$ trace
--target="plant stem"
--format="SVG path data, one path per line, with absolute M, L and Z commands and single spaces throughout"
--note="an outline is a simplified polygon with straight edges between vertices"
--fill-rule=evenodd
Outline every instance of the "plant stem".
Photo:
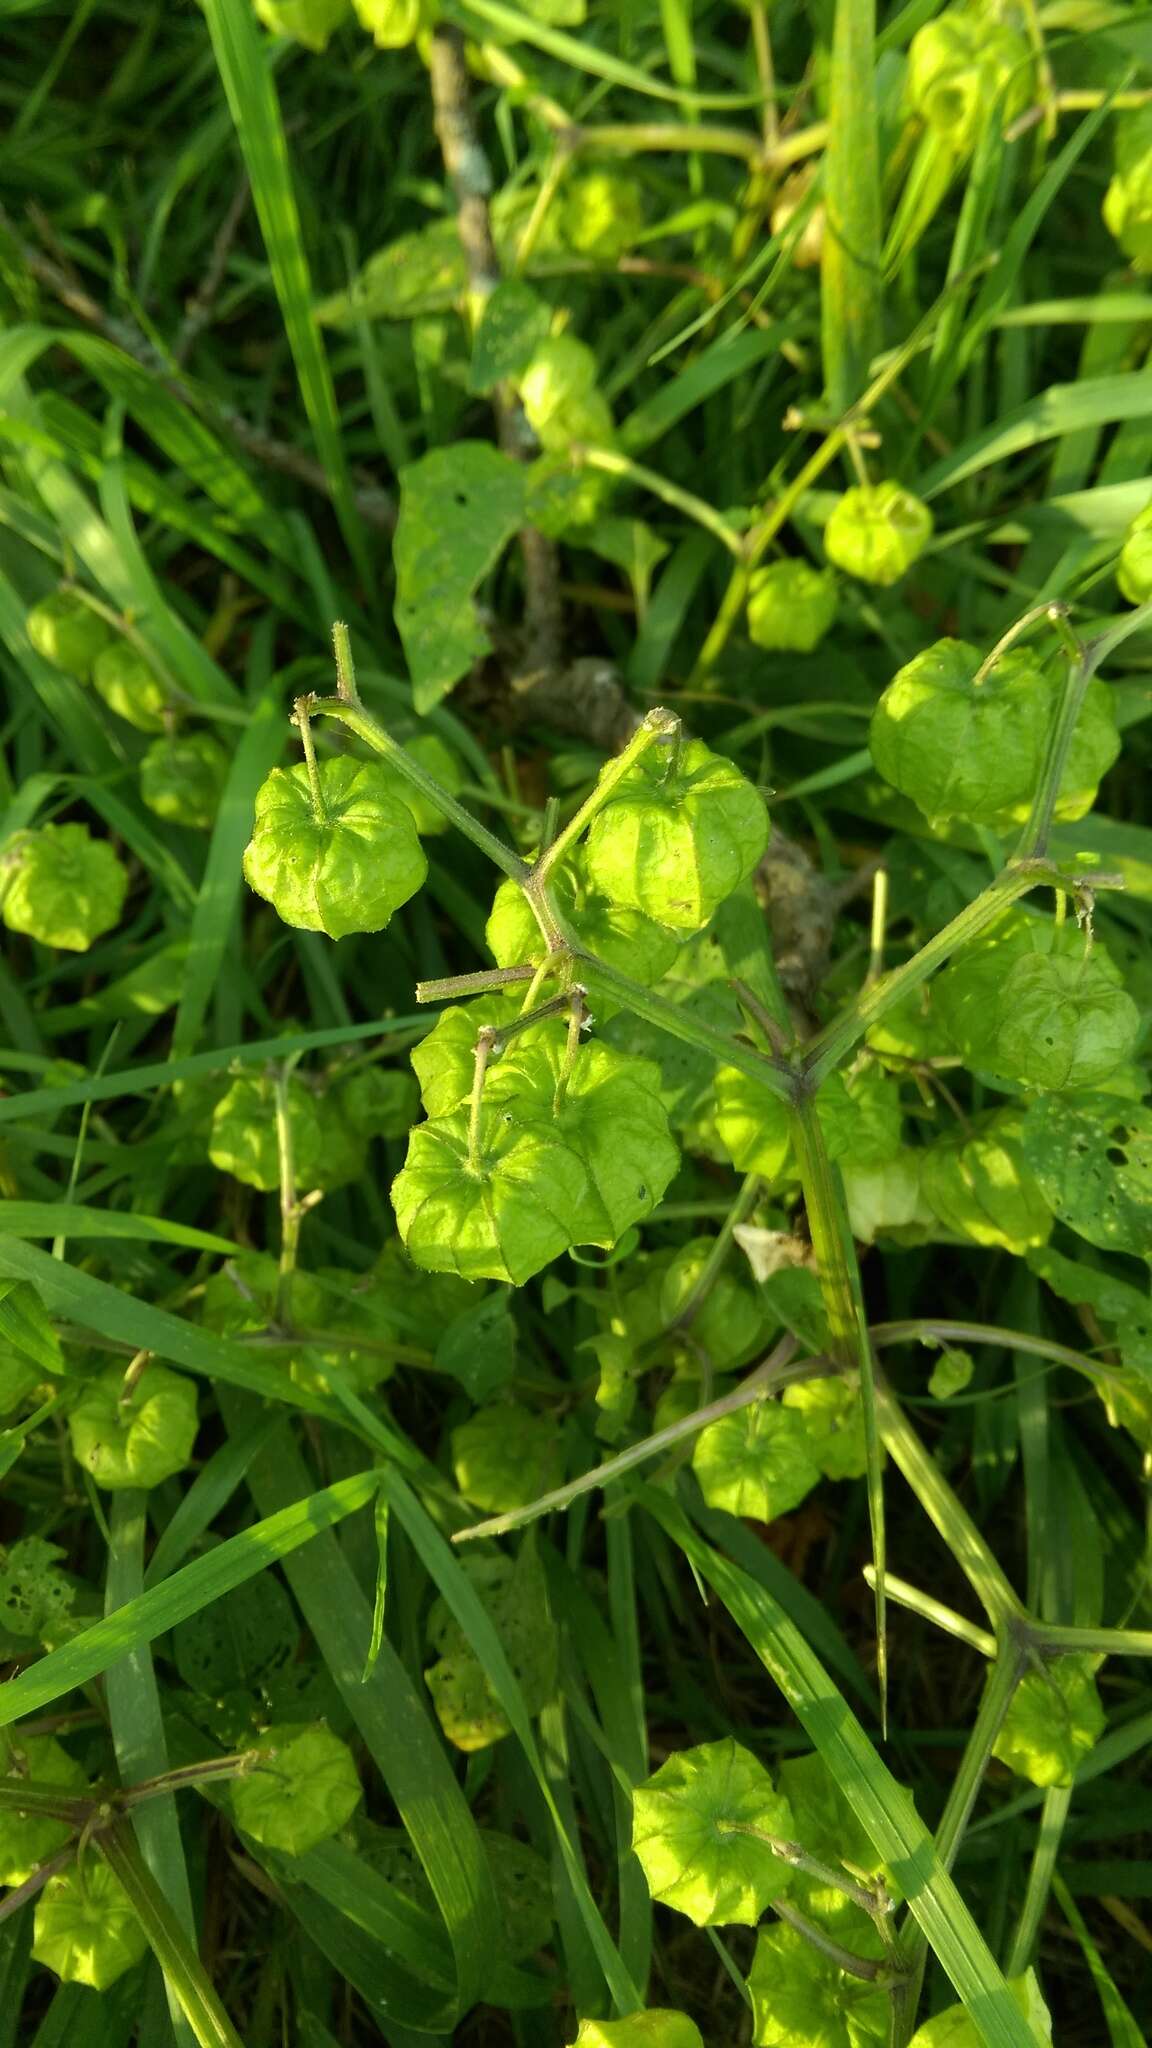
M 575 444 L 572 457 L 582 466 L 603 472 L 646 490 L 708 531 L 740 562 L 744 557 L 744 539 L 729 522 L 708 503 L 652 471 L 614 451 Z
M 761 1184 L 759 1175 L 751 1174 L 746 1177 L 719 1230 L 712 1242 L 705 1262 L 666 1334 L 688 1328 L 700 1311 L 720 1276 L 730 1254 L 735 1230 L 754 1208 Z
M 803 1073 L 816 1085 L 838 1066 L 871 1025 L 922 984 L 962 946 L 991 928 L 1012 904 L 1040 885 L 1064 882 L 1069 888 L 1074 884 L 1046 859 L 1019 857 L 1002 870 L 992 883 L 908 961 L 865 988 L 840 1016 L 808 1042 L 803 1061 Z M 1100 878 L 1082 877 L 1080 886 L 1100 885 Z
M 293 716 L 300 734 L 305 760 L 314 818 L 319 825 L 329 822 L 330 814 L 319 771 L 309 713 L 310 699 L 302 696 L 295 701 Z
M 339 697 L 353 706 L 358 706 L 361 702 L 357 685 L 349 629 L 344 621 L 336 621 L 332 628 L 335 662 L 337 673 L 337 692 Z
M 440 813 L 475 845 L 506 875 L 523 885 L 532 871 L 508 846 L 498 839 L 438 783 L 387 731 L 377 718 L 361 705 L 350 703 L 339 697 L 319 699 L 314 697 L 308 700 L 310 715 L 333 717 L 364 741 L 373 751 L 388 761 L 404 779 L 428 799 Z
M 1040 619 L 1046 619 L 1051 623 L 1065 620 L 1069 609 L 1066 605 L 1049 602 L 1031 608 L 1011 625 L 997 642 L 981 664 L 973 678 L 973 687 L 982 686 L 1003 655 Z
M 858 1371 L 865 1441 L 870 1528 L 873 1548 L 878 1683 L 883 1729 L 887 1723 L 886 1541 L 881 1452 L 875 1389 L 875 1371 L 854 1243 L 841 1177 L 830 1159 L 813 1092 L 808 1092 L 794 1103 L 789 1120 L 790 1138 L 796 1158 L 834 1357 L 844 1368 Z
M 1081 649 L 1079 657 L 1071 663 L 1052 731 L 1040 781 L 1028 821 L 1025 826 L 1012 865 L 1044 857 L 1072 741 L 1089 684 L 1108 655 L 1132 633 L 1152 620 L 1152 600 L 1138 607 Z
M 674 713 L 657 707 L 650 711 L 622 751 L 604 766 L 594 788 L 567 824 L 540 855 L 534 867 L 526 868 L 523 885 L 529 898 L 542 897 L 550 875 L 572 845 L 576 843 L 592 820 L 610 799 L 618 785 L 631 771 L 636 762 L 658 741 L 671 738 L 678 732 L 680 722 Z
M 566 1045 L 554 1094 L 553 1111 L 554 1116 L 562 1109 L 580 1048 L 581 1036 L 587 1022 L 588 1014 L 582 990 L 574 989 L 568 995 L 569 1014 Z
M 901 1607 L 913 1612 L 989 1658 L 996 1655 L 996 1639 L 991 1633 L 970 1622 L 950 1607 L 900 1577 L 890 1574 L 886 1578 L 886 1588 L 889 1598 Z M 871 1586 L 874 1576 L 874 1567 L 865 1563 L 863 1576 Z
M 876 1375 L 877 1422 L 881 1440 L 966 1577 L 997 1630 L 1023 1618 L 1023 1607 L 994 1555 L 919 1438 L 882 1375 Z
M 775 1899 L 769 1902 L 773 1912 L 846 1973 L 868 1982 L 884 1981 L 886 1986 L 891 1973 L 889 1961 L 861 1957 L 846 1949 L 796 1908 L 783 1899 Z
M 469 1107 L 469 1121 L 466 1162 L 468 1172 L 478 1177 L 481 1170 L 481 1148 L 480 1135 L 483 1089 L 486 1070 L 494 1042 L 494 1029 L 490 1025 L 481 1028 L 476 1041 L 474 1071 Z
M 790 1103 L 796 1098 L 797 1076 L 790 1066 L 699 1020 L 685 1014 L 677 1005 L 636 983 L 616 969 L 577 948 L 573 949 L 580 979 L 593 997 L 615 1001 L 637 1016 L 715 1059 L 720 1064 L 733 1066 L 760 1083 L 772 1094 Z
M 1027 1969 L 1031 1961 L 1055 1874 L 1056 1863 L 1074 1792 L 1074 1786 L 1048 1787 L 1045 1795 L 1027 1885 L 1005 1966 L 1005 1975 L 1015 1976 Z
M 977 1717 L 968 1739 L 934 1839 L 936 1853 L 945 1870 L 950 1871 L 981 1786 L 992 1751 L 1027 1661 L 1027 1652 L 1011 1632 L 1003 1634 L 999 1650 L 991 1665 Z M 927 1958 L 927 1939 L 917 1925 L 908 1925 L 906 1945 L 912 1984 L 911 2011 L 914 2016 Z
M 751 1837 L 768 1847 L 777 1858 L 815 1878 L 822 1886 L 836 1889 L 871 1917 L 888 1916 L 890 1904 L 878 1894 L 855 1881 L 842 1866 L 829 1865 L 812 1855 L 799 1843 L 780 1837 L 753 1824 L 720 1819 L 716 1823 L 717 1831 L 723 1835 L 733 1834 Z
M 417 983 L 415 989 L 417 1003 L 449 1001 L 457 998 L 486 993 L 502 988 L 532 982 L 537 970 L 535 964 L 527 963 L 522 966 L 497 968 Z
M 535 1520 L 546 1513 L 563 1510 L 585 1494 L 600 1489 L 723 1417 L 770 1398 L 785 1385 L 832 1375 L 835 1370 L 830 1361 L 822 1358 L 795 1359 L 796 1341 L 788 1336 L 737 1388 L 631 1446 L 565 1485 L 550 1491 L 528 1505 L 494 1516 L 452 1534 L 454 1544 L 501 1535 Z

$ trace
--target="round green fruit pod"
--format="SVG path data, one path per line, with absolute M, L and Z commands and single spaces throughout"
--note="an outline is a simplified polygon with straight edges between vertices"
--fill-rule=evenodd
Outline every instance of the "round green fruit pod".
M 872 486 L 853 486 L 836 501 L 825 530 L 825 547 L 830 562 L 861 580 L 885 587 L 895 584 L 922 553 L 932 535 L 934 523 L 931 511 L 923 502 L 892 480 Z
M 1152 271 L 1152 108 L 1144 107 L 1117 115 L 1115 129 L 1115 173 L 1107 189 L 1102 209 L 1105 224 L 1139 273 Z
M 1134 606 L 1152 599 L 1152 501 L 1129 525 L 1121 550 L 1117 567 L 1117 583 L 1123 597 Z
M 618 169 L 596 168 L 569 179 L 561 206 L 561 235 L 568 247 L 598 262 L 613 263 L 633 246 L 644 229 L 644 193 L 638 181 Z
M 414 42 L 421 32 L 434 26 L 437 10 L 434 0 L 352 0 L 356 15 L 362 28 L 371 35 L 378 48 L 393 49 L 405 47 Z
M 963 641 L 943 638 L 900 669 L 879 700 L 871 721 L 869 742 L 874 763 L 887 782 L 913 800 L 929 819 L 943 823 L 956 816 L 973 823 L 994 823 L 1005 809 L 1031 799 L 1039 778 L 1048 735 L 1051 700 L 1047 681 L 1029 653 L 1015 648 L 1006 653 L 982 676 L 979 651 Z
M 220 743 L 208 734 L 190 733 L 158 738 L 150 744 L 140 764 L 140 790 L 143 801 L 153 812 L 167 821 L 206 831 L 213 826 L 229 768 L 229 757 Z
M 260 1761 L 250 1773 L 233 1781 L 229 1795 L 236 1826 L 264 1846 L 289 1855 L 300 1855 L 341 1830 L 361 1802 L 362 1792 L 351 1749 L 322 1722 L 311 1724 L 288 1724 L 269 1727 L 259 1735 Z
M 432 1120 L 411 1131 L 405 1166 L 390 1191 L 401 1237 L 413 1261 L 429 1270 L 455 1273 L 466 1280 L 492 1279 L 520 1286 L 571 1245 L 573 1220 L 583 1213 L 589 1194 L 589 1176 L 581 1156 L 546 1122 L 517 1123 L 512 1109 L 486 1106 L 481 1112 L 479 1154 L 475 1167 L 469 1163 L 469 1117 L 463 1111 Z
M 395 795 L 394 779 L 371 764 L 343 757 L 318 764 L 318 796 L 311 788 L 307 764 L 272 771 L 257 794 L 254 832 L 244 855 L 243 870 L 250 887 L 271 903 L 285 923 L 301 929 L 323 931 L 333 938 L 385 929 L 395 910 L 417 892 L 427 876 L 427 864 L 409 808 Z
M 123 1372 L 114 1365 L 86 1384 L 68 1417 L 72 1448 L 77 1461 L 105 1490 L 158 1485 L 190 1463 L 198 1425 L 197 1393 L 193 1381 L 160 1365 L 148 1365 L 126 1392 Z
M 128 885 L 128 872 L 108 842 L 94 839 L 86 827 L 79 824 L 49 825 L 16 834 L 0 849 L 0 915 L 9 929 L 61 950 L 86 951 L 96 938 L 112 928 L 120 917 Z
M 589 879 L 582 849 L 578 848 L 550 879 L 558 904 L 584 950 L 647 987 L 657 982 L 668 972 L 680 951 L 680 938 L 675 934 L 634 908 L 619 904 L 596 888 Z M 544 959 L 545 944 L 540 927 L 520 885 L 510 878 L 499 885 L 485 931 L 489 948 L 498 966 L 537 964 Z M 597 1019 L 603 1023 L 619 1006 L 597 999 Z
M 816 648 L 835 621 L 838 605 L 836 581 L 830 570 L 820 570 L 797 558 L 773 563 L 752 574 L 748 606 L 748 632 L 754 644 L 766 650 L 810 652 Z
M 313 52 L 321 52 L 326 48 L 331 35 L 351 13 L 350 0 L 253 0 L 257 17 L 272 33 L 289 37 Z
M 112 643 L 114 636 L 106 621 L 80 598 L 69 592 L 62 591 L 51 594 L 31 608 L 26 617 L 25 628 L 33 650 L 54 666 L 84 683 L 89 682 L 96 657 Z
M 123 640 L 115 640 L 96 657 L 92 667 L 92 684 L 109 709 L 142 731 L 157 732 L 163 731 L 168 700 L 166 691 L 150 663 L 140 651 Z
M 611 440 L 614 432 L 610 405 L 596 387 L 600 369 L 593 351 L 573 336 L 561 335 L 548 338 L 540 344 L 520 381 L 520 393 L 525 415 L 543 448 L 550 451 L 564 450 L 574 441 L 600 446 Z
M 17 1886 L 66 1844 L 72 1831 L 69 1823 L 29 1811 L 0 1808 L 0 1885 Z M 58 1787 L 61 1791 L 82 1794 L 86 1786 L 85 1772 L 52 1736 L 26 1735 L 18 1728 L 0 1732 L 0 1777 L 26 1778 L 42 1786 Z
M 960 156 L 969 155 L 993 112 L 1003 127 L 1028 104 L 1031 86 L 1031 53 L 1025 37 L 981 13 L 960 7 L 948 9 L 916 32 L 908 51 L 907 94 L 911 109 Z
M 1139 1031 L 1141 1013 L 1122 985 L 1120 973 L 1099 942 L 1089 945 L 1075 927 L 1057 927 L 1052 921 L 1018 913 L 1000 923 L 984 940 L 962 951 L 937 979 L 933 991 L 933 1008 L 942 1028 L 968 1067 L 1037 1090 L 1058 1091 L 1091 1088 L 1108 1077 L 1130 1056 Z
M 615 2021 L 581 2020 L 574 2048 L 704 2048 L 703 2037 L 695 2023 L 686 2015 L 676 2010 L 652 2008 Z
M 86 1854 L 83 1875 L 75 1865 L 47 1881 L 35 1904 L 32 1958 L 52 1969 L 63 1982 L 83 1985 L 100 1992 L 108 1989 L 146 1954 L 148 1944 L 145 1932 L 119 1879 L 94 1851 Z
M 713 753 L 703 741 L 689 740 L 670 759 L 666 748 L 654 747 L 634 762 L 592 822 L 585 852 L 587 877 L 602 895 L 684 936 L 701 929 L 719 906 L 755 868 L 768 842 L 768 815 L 762 796 L 731 761 Z

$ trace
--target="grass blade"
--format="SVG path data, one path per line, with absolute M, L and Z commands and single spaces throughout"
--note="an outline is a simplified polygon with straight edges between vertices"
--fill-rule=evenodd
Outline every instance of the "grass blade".
M 860 397 L 881 336 L 881 206 L 875 72 L 875 0 L 837 0 L 829 81 L 829 130 L 824 162 L 825 225 L 821 263 L 822 349 L 826 395 L 834 413 L 841 414 Z
M 266 55 L 267 48 L 248 0 L 205 0 L 205 13 L 217 63 L 251 185 L 282 318 L 296 368 L 300 391 L 347 545 L 365 583 L 371 576 L 371 561 L 361 520 L 355 504 L 330 368 L 313 312 L 313 292 L 279 104 Z

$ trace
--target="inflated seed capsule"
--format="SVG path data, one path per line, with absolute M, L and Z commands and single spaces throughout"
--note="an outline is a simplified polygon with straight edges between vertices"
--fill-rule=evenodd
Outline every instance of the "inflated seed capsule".
M 158 732 L 164 729 L 167 695 L 165 689 L 149 662 L 138 650 L 123 640 L 115 640 L 97 656 L 92 669 L 92 683 L 97 692 L 112 711 L 140 730 Z
M 301 929 L 325 931 L 331 938 L 385 929 L 394 911 L 421 887 L 428 869 L 410 810 L 394 793 L 394 780 L 374 764 L 344 757 L 320 762 L 314 790 L 305 764 L 273 770 L 257 793 L 253 833 L 242 862 L 248 886 L 271 903 L 285 923 Z
M 1126 532 L 1119 559 L 1116 578 L 1119 589 L 1126 600 L 1134 605 L 1142 604 L 1152 597 L 1152 501 L 1133 521 Z
M 960 155 L 970 154 L 986 121 L 994 111 L 1003 126 L 1028 103 L 1031 81 L 1031 53 L 1026 39 L 1019 33 L 971 9 L 951 7 L 916 32 L 908 51 L 907 96 L 912 110 Z
M 1144 273 L 1152 271 L 1152 106 L 1119 115 L 1115 130 L 1115 173 L 1107 189 L 1102 208 L 1105 225 L 1131 260 L 1135 271 Z
M 520 380 L 520 394 L 526 417 L 543 446 L 552 447 L 573 438 L 564 423 L 565 417 L 586 406 L 588 400 L 594 397 L 599 368 L 593 351 L 573 336 L 559 335 L 546 338 L 540 345 Z
M 321 52 L 326 48 L 331 35 L 351 13 L 350 0 L 254 0 L 255 11 L 258 18 L 271 32 L 291 38 L 314 52 Z
M 94 839 L 86 827 L 75 822 L 17 832 L 5 843 L 0 859 L 0 917 L 10 930 L 33 937 L 45 945 L 72 951 L 86 951 L 96 938 L 117 924 L 128 888 L 128 872 L 108 842 Z
M 31 646 L 45 660 L 84 683 L 89 682 L 96 657 L 113 641 L 114 636 L 106 621 L 74 594 L 62 591 L 50 595 L 32 607 L 26 615 L 25 626 Z
M 362 28 L 372 35 L 378 48 L 401 48 L 413 43 L 421 32 L 434 26 L 437 10 L 434 0 L 352 0 L 356 15 Z
M 830 570 L 819 570 L 802 560 L 777 561 L 753 573 L 747 612 L 749 636 L 756 645 L 767 650 L 810 652 L 818 645 L 835 620 L 838 602 L 835 578 Z
M 201 830 L 212 828 L 228 771 L 228 754 L 210 734 L 190 733 L 158 738 L 149 747 L 140 764 L 140 791 L 144 804 L 165 820 Z
M 622 172 L 601 167 L 570 179 L 562 206 L 562 237 L 570 248 L 599 262 L 613 262 L 634 245 L 644 227 L 644 194 L 638 181 Z
M 933 533 L 933 515 L 925 503 L 890 479 L 880 484 L 853 486 L 835 503 L 825 530 L 825 547 L 830 562 L 862 580 L 886 587 L 895 583 L 921 554 Z

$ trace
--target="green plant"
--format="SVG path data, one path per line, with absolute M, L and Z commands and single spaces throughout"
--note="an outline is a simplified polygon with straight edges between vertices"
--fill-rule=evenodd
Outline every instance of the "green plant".
M 1152 1445 L 1148 458 L 1144 171 L 1152 87 L 1139 11 L 1095 6 L 594 6 L 590 0 L 205 0 L 195 9 L 97 0 L 65 25 L 17 6 L 6 42 L 11 197 L 1 218 L 0 565 L 0 1474 L 3 1478 L 0 2034 L 219 2047 L 458 2040 L 461 2048 L 1040 2048 L 1052 2033 L 1133 2044 L 1152 2020 L 1131 1913 L 1147 1841 L 1149 1595 L 1144 1491 Z

